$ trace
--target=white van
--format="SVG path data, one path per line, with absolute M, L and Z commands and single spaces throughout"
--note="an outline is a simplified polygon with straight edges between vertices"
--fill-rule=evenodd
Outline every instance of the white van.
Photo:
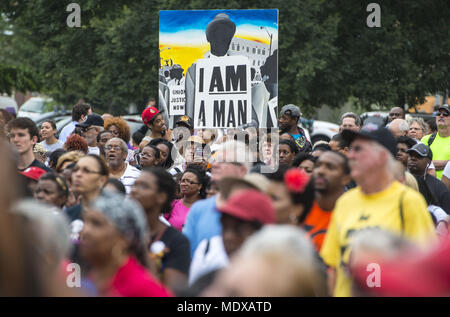
M 14 111 L 14 113 L 17 114 L 18 112 L 18 106 L 16 102 L 13 98 L 6 96 L 0 96 L 0 109 L 4 109 L 10 111 L 11 113 L 13 109 Z
M 17 117 L 27 117 L 33 120 L 37 119 L 39 117 L 44 113 L 52 111 L 54 106 L 54 102 L 51 98 L 32 97 L 23 104 L 20 108 Z

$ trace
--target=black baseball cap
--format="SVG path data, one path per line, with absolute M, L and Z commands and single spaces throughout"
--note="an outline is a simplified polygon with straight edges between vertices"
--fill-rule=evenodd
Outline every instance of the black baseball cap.
M 397 142 L 395 138 L 391 132 L 386 128 L 372 123 L 368 123 L 361 128 L 360 132 L 356 132 L 351 130 L 343 130 L 341 133 L 343 138 L 350 144 L 358 137 L 360 137 L 375 141 L 387 149 L 395 157 L 397 153 Z
M 76 125 L 77 127 L 81 127 L 86 128 L 92 126 L 99 126 L 103 127 L 104 126 L 104 122 L 103 118 L 99 115 L 94 113 L 88 115 L 86 120 L 83 122 Z
M 450 109 L 448 104 L 444 104 L 440 106 L 438 110 L 443 110 L 447 112 L 449 115 L 450 113 Z
M 432 160 L 433 156 L 431 149 L 426 145 L 422 143 L 418 143 L 411 148 L 407 150 L 407 153 L 415 152 L 416 153 L 420 156 L 422 157 L 426 157 Z

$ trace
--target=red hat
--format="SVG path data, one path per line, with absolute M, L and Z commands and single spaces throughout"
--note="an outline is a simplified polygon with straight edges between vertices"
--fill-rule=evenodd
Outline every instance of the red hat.
M 254 189 L 242 190 L 231 196 L 223 206 L 218 210 L 221 212 L 246 221 L 257 221 L 263 224 L 270 224 L 275 223 L 275 211 L 271 199 L 266 195 Z
M 144 111 L 142 113 L 142 121 L 147 125 L 159 112 L 159 110 L 155 107 L 151 106 L 144 109 Z
M 39 180 L 39 179 L 42 175 L 47 173 L 46 171 L 38 167 L 33 167 L 30 167 L 23 171 L 19 172 L 21 174 L 31 179 L 35 180 Z

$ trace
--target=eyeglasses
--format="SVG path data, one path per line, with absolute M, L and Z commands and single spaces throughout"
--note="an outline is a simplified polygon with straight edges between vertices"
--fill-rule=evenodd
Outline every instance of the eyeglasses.
M 442 115 L 444 117 L 448 117 L 450 114 L 446 112 L 442 111 L 444 112 L 438 112 L 436 116 L 439 117 Z
M 190 185 L 197 184 L 201 184 L 199 183 L 193 182 L 189 180 L 185 179 L 182 179 L 180 182 L 180 184 L 182 184 L 186 183 Z
M 72 171 L 74 173 L 79 172 L 77 171 L 81 171 L 84 174 L 103 174 L 100 172 L 96 171 L 92 171 L 85 167 L 81 168 L 79 166 L 75 166 Z
M 105 150 L 110 151 L 108 150 L 114 149 L 116 151 L 121 151 L 122 149 L 121 147 L 116 145 L 117 146 L 113 146 L 107 145 L 109 146 L 105 146 Z

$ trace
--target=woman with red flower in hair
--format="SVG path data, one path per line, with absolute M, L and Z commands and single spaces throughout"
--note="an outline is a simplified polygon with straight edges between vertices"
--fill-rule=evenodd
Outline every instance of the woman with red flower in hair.
M 276 222 L 279 224 L 289 224 L 297 226 L 301 225 L 311 209 L 314 199 L 314 187 L 310 176 L 303 171 L 296 168 L 291 168 L 287 165 L 281 164 L 276 172 L 266 175 L 271 182 L 270 186 L 268 188 L 267 193 L 272 199 L 276 212 Z

